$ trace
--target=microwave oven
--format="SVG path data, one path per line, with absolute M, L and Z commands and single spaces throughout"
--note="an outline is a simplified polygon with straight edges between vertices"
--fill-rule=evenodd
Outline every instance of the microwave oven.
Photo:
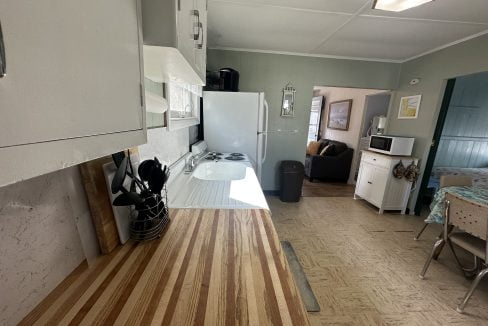
M 405 156 L 410 156 L 412 153 L 413 146 L 415 138 L 402 137 L 382 135 L 373 135 L 370 137 L 369 150 L 381 153 L 390 155 Z

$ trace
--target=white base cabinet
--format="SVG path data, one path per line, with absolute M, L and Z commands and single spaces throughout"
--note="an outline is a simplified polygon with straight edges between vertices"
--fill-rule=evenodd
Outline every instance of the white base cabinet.
M 411 157 L 406 157 L 390 156 L 367 151 L 362 151 L 358 177 L 354 195 L 355 199 L 361 198 L 378 207 L 380 215 L 386 210 L 400 210 L 403 215 L 405 213 L 412 185 L 412 183 L 403 178 L 399 180 L 393 176 L 393 169 L 395 165 L 402 161 L 406 168 L 413 160 L 417 164 L 418 160 Z

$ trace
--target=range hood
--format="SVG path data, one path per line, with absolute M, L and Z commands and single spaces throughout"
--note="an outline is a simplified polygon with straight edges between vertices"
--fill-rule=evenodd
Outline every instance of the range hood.
M 193 29 L 201 14 L 198 10 L 190 10 L 194 5 L 194 0 L 143 0 L 142 5 L 142 28 L 145 77 L 157 83 L 166 82 L 175 82 L 182 85 L 188 84 L 201 86 L 205 86 L 205 68 L 199 75 L 196 61 L 196 40 L 190 31 L 198 32 L 199 36 L 203 29 Z
M 144 73 L 146 78 L 159 83 L 171 81 L 180 84 L 186 84 L 204 86 L 205 84 L 200 77 L 195 71 L 177 48 L 172 47 L 168 47 L 148 45 L 143 45 L 144 61 Z

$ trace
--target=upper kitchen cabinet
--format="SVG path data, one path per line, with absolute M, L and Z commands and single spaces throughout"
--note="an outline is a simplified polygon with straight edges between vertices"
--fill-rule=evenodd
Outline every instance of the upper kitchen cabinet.
M 201 86 L 205 85 L 206 65 L 207 7 L 206 0 L 144 0 L 142 9 L 143 23 L 144 57 L 145 77 L 155 82 L 172 82 L 184 85 L 196 85 Z
M 196 23 L 199 29 L 196 37 L 195 56 L 195 66 L 198 73 L 204 82 L 206 79 L 206 65 L 207 31 L 207 0 L 194 0 L 196 10 L 198 10 L 199 14 L 198 20 Z
M 6 73 L 0 80 L 0 170 L 0 186 L 8 184 L 66 167 L 144 143 L 146 139 L 142 55 L 141 5 L 139 0 L 86 0 L 82 2 L 74 0 L 52 1 L 43 0 L 33 1 L 1 0 L 0 5 L 0 20 L 3 37 L 2 66 Z

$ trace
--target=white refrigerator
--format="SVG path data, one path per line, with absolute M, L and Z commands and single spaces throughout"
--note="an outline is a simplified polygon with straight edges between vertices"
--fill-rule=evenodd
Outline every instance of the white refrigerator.
M 261 182 L 262 165 L 266 159 L 268 135 L 267 136 L 269 110 L 268 105 L 265 99 L 264 93 L 242 92 L 221 92 L 205 91 L 203 94 L 203 116 L 204 138 L 210 150 L 230 153 L 237 152 L 245 154 L 249 157 L 254 167 L 259 180 Z

